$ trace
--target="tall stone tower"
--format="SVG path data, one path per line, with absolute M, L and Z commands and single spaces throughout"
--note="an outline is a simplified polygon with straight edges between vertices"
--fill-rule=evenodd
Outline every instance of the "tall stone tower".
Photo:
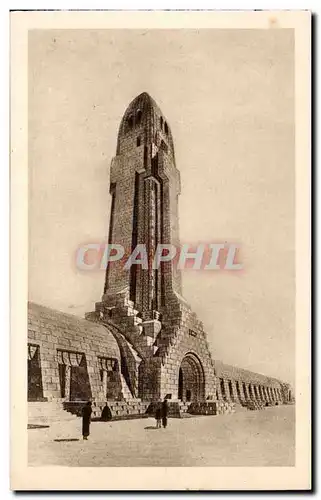
M 172 261 L 162 262 L 159 269 L 152 269 L 151 261 L 158 243 L 179 247 L 178 201 L 180 191 L 180 174 L 176 166 L 173 137 L 167 120 L 153 99 L 146 93 L 142 93 L 130 103 L 122 119 L 119 129 L 116 154 L 111 163 L 110 179 L 111 207 L 109 234 L 109 243 L 121 245 L 126 251 L 123 259 L 112 263 L 107 268 L 102 301 L 96 305 L 96 311 L 102 321 L 118 330 L 136 353 L 137 379 L 135 395 L 145 399 L 153 399 L 171 395 L 172 399 L 200 400 L 206 397 L 215 397 L 215 383 L 214 368 L 202 324 L 182 297 L 181 273 Z M 148 260 L 148 269 L 141 265 L 123 266 L 131 253 L 140 243 L 146 246 Z
M 126 250 L 126 257 L 139 244 L 146 245 L 149 262 L 152 258 L 159 242 L 179 246 L 178 217 L 178 196 L 180 192 L 180 176 L 175 164 L 174 146 L 171 131 L 165 118 L 155 102 L 147 93 L 143 93 L 133 100 L 125 112 L 119 130 L 116 155 L 112 162 L 110 178 L 110 190 L 112 197 L 109 238 L 109 242 L 122 245 Z M 103 300 L 108 300 L 111 295 L 127 292 L 144 319 L 151 320 L 158 318 L 160 310 L 165 307 L 173 293 L 181 294 L 181 274 L 171 262 L 164 264 L 159 270 L 143 269 L 142 266 L 134 265 L 129 269 L 125 269 L 122 261 L 107 268 L 105 287 Z

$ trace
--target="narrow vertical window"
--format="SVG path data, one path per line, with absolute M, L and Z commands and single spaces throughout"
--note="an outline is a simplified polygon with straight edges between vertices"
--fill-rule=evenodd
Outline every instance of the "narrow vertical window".
M 141 144 L 141 138 L 139 137 L 137 137 L 136 144 L 138 148 Z
M 108 244 L 111 244 L 113 241 L 114 217 L 115 213 L 116 189 L 116 183 L 111 183 L 110 186 L 110 193 L 112 197 L 111 203 L 110 220 L 109 229 L 108 240 Z M 108 281 L 110 266 L 107 266 L 106 271 L 106 276 L 105 283 L 104 292 L 105 294 L 108 286 Z
M 132 228 L 132 251 L 136 247 L 137 243 L 138 232 L 138 220 L 139 198 L 139 175 L 137 172 L 135 175 L 134 198 L 134 203 Z M 136 302 L 136 289 L 137 283 L 136 285 L 137 275 L 137 266 L 131 266 L 130 275 L 130 300 Z
M 110 193 L 112 197 L 111 203 L 110 222 L 109 230 L 108 243 L 111 244 L 113 240 L 113 229 L 114 223 L 115 207 L 116 189 L 116 185 L 115 183 L 111 183 L 110 188 Z
M 147 165 L 148 155 L 148 149 L 146 145 L 144 148 L 144 167 L 145 169 Z
M 142 111 L 140 110 L 138 110 L 136 116 L 136 125 L 139 125 L 141 122 L 142 115 Z
M 132 129 L 134 123 L 133 116 L 129 116 L 127 122 L 129 130 L 130 129 Z
M 221 394 L 222 394 L 223 399 L 227 398 L 226 397 L 225 387 L 224 380 L 222 379 L 220 379 Z

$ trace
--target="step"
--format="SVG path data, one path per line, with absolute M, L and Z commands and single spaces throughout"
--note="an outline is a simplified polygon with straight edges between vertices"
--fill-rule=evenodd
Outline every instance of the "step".
M 33 404 L 28 403 L 28 424 L 49 424 L 55 422 L 75 420 L 77 418 L 74 414 L 69 413 L 63 409 L 62 405 L 58 406 L 56 403 L 52 404 L 51 403 Z

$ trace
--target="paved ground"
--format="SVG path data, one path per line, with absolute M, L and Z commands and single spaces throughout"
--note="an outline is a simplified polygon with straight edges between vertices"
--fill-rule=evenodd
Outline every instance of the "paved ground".
M 91 426 L 91 434 L 88 441 L 83 441 L 81 437 L 81 420 L 53 424 L 49 429 L 28 429 L 29 445 L 29 465 L 92 466 L 230 466 L 293 466 L 295 453 L 295 406 L 284 406 L 267 408 L 261 411 L 249 411 L 223 416 L 207 416 L 182 419 L 170 419 L 168 429 L 155 429 L 155 420 L 150 418 L 127 421 L 107 422 L 93 422 Z

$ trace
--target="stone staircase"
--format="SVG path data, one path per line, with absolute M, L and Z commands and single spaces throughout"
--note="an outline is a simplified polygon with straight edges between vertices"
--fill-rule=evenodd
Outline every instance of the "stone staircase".
M 104 324 L 108 327 L 113 327 L 120 330 L 119 331 L 134 348 L 142 359 L 143 358 L 153 356 L 155 349 L 153 345 L 149 342 L 149 338 L 143 334 L 142 319 L 138 316 L 139 312 L 134 309 L 134 302 L 129 299 L 127 295 L 119 294 L 119 295 L 108 297 L 107 302 L 99 302 L 95 304 L 95 311 L 86 314 L 86 319 Z
M 63 403 L 63 407 L 65 411 L 74 417 L 82 417 L 82 412 L 83 408 L 87 402 L 88 401 L 66 401 Z M 98 407 L 97 406 L 95 402 L 92 402 L 92 413 L 91 418 L 94 419 L 99 419 L 100 417 L 100 408 Z
M 71 414 L 64 410 L 63 403 L 59 401 L 41 402 L 28 402 L 28 425 L 35 426 L 50 425 L 55 422 L 68 421 L 75 420 L 76 416 Z

